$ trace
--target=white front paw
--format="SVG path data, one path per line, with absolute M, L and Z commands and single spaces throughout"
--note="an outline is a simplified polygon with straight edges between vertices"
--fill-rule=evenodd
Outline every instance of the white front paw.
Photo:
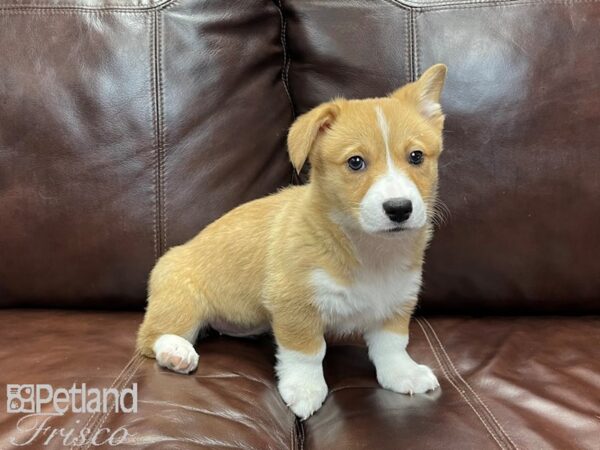
M 295 415 L 304 420 L 310 416 L 321 407 L 328 393 L 328 388 L 323 377 L 316 377 L 312 379 L 297 377 L 284 377 L 279 382 L 278 387 L 280 394 L 285 402 Z
M 324 341 L 322 347 L 316 354 L 306 354 L 279 346 L 277 354 L 277 364 L 276 369 L 279 381 L 278 389 L 282 398 L 295 415 L 304 420 L 308 418 L 321 407 L 328 393 L 328 389 L 323 375 L 322 362 L 325 352 L 325 346 Z
M 430 368 L 424 365 L 417 364 L 411 361 L 409 364 L 399 364 L 382 367 L 377 370 L 377 378 L 381 386 L 392 391 L 405 394 L 416 394 L 423 393 L 438 388 L 440 384 Z

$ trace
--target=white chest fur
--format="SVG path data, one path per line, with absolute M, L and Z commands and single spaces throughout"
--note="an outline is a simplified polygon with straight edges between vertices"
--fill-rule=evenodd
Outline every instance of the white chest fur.
M 355 332 L 363 332 L 382 322 L 403 308 L 406 304 L 415 300 L 419 292 L 421 284 L 421 270 L 409 270 L 403 264 L 373 269 L 361 267 L 350 285 L 341 285 L 323 269 L 317 269 L 313 271 L 311 280 L 315 291 L 315 302 L 327 326 L 327 331 L 339 334 L 345 334 Z

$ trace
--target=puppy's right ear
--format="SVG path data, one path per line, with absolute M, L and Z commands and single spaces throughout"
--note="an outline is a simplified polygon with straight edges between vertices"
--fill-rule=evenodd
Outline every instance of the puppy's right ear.
M 300 116 L 293 124 L 288 134 L 288 151 L 291 162 L 295 170 L 299 173 L 313 148 L 318 138 L 330 128 L 336 119 L 339 113 L 339 106 L 334 103 L 325 103 Z

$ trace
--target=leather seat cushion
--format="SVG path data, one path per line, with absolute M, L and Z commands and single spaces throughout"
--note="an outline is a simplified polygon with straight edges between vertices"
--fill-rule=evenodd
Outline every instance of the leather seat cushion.
M 273 369 L 274 347 L 271 338 L 239 339 L 211 335 L 199 342 L 200 368 L 190 376 L 177 375 L 157 367 L 153 361 L 134 354 L 135 333 L 142 317 L 140 313 L 47 311 L 43 310 L 1 310 L 0 342 L 6 343 L 0 350 L 3 367 L 1 383 L 48 383 L 56 387 L 69 387 L 74 383 L 86 383 L 88 387 L 126 387 L 138 383 L 138 413 L 54 415 L 47 424 L 57 428 L 106 427 L 113 430 L 123 425 L 133 436 L 123 448 L 314 448 L 438 448 L 446 442 L 460 442 L 461 448 L 592 448 L 599 431 L 600 347 L 600 317 L 566 318 L 420 318 L 412 324 L 410 352 L 417 361 L 431 366 L 441 382 L 441 389 L 426 395 L 405 396 L 385 391 L 378 387 L 365 347 L 361 342 L 332 343 L 325 359 L 325 370 L 330 393 L 321 411 L 300 425 L 278 397 Z M 16 434 L 16 422 L 23 414 L 4 414 L 0 418 L 0 447 L 5 449 Z M 45 448 L 64 448 L 57 438 Z

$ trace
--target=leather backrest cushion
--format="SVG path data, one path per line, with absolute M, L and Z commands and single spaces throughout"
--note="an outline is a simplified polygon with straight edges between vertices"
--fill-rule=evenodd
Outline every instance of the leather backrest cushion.
M 445 150 L 441 160 L 440 197 L 450 212 L 444 225 L 438 228 L 426 259 L 422 309 L 428 312 L 513 313 L 600 312 L 600 63 L 600 3 L 596 1 L 576 2 L 525 1 L 495 2 L 435 1 L 380 1 L 290 0 L 285 2 L 291 63 L 289 71 L 290 87 L 298 114 L 334 96 L 363 97 L 383 95 L 417 76 L 433 63 L 443 62 L 450 68 L 443 99 L 446 116 Z
M 186 241 L 207 224 L 238 204 L 268 194 L 289 183 L 291 172 L 285 148 L 285 136 L 292 119 L 291 105 L 281 78 L 283 59 L 280 12 L 273 2 L 168 0 L 164 1 L 108 0 L 46 3 L 6 0 L 0 1 L 0 255 L 0 306 L 24 305 L 121 308 L 142 307 L 145 303 L 146 278 L 157 257 L 169 247 Z
M 0 305 L 75 306 L 122 308 L 143 306 L 147 274 L 158 256 L 171 246 L 184 242 L 207 224 L 236 205 L 268 193 L 289 182 L 290 170 L 285 151 L 285 136 L 293 116 L 337 95 L 356 98 L 383 95 L 418 76 L 429 65 L 442 61 L 450 67 L 443 103 L 448 118 L 441 166 L 441 197 L 451 214 L 437 231 L 426 261 L 422 309 L 431 312 L 597 312 L 600 295 L 600 215 L 599 88 L 600 8 L 597 0 L 567 2 L 517 0 L 508 2 L 353 0 L 219 1 L 165 0 L 76 0 L 76 4 L 54 0 L 43 5 L 27 0 L 0 0 L 0 227 Z

